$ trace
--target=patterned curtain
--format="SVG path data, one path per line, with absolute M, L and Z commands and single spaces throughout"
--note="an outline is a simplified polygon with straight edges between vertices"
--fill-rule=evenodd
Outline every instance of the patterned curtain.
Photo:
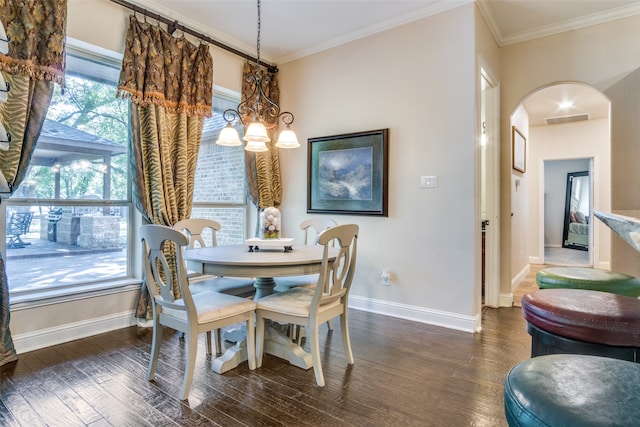
M 11 39 L 7 55 L 0 54 L 0 70 L 10 85 L 10 89 L 6 103 L 0 103 L 0 120 L 12 136 L 8 151 L 0 151 L 0 171 L 7 183 L 11 192 L 15 191 L 24 178 L 52 98 L 54 82 L 63 85 L 64 79 L 64 41 L 66 25 L 67 0 L 30 0 L 12 1 L 0 1 L 0 18 L 5 26 L 7 34 Z M 10 319 L 9 290 L 4 261 L 0 256 L 0 366 L 17 359 L 9 327 Z
M 282 191 L 278 150 L 275 146 L 278 128 L 276 127 L 268 131 L 271 142 L 266 144 L 270 149 L 266 152 L 253 152 L 245 151 L 245 163 L 247 188 L 249 200 L 260 210 L 271 206 L 278 207 L 281 203 Z M 263 89 L 266 95 L 277 104 L 279 104 L 279 87 L 275 73 L 269 73 L 263 80 Z M 246 78 L 255 72 L 256 64 L 245 63 L 243 73 L 242 102 L 254 92 L 254 80 Z M 249 123 L 252 118 L 248 117 L 244 122 Z
M 143 216 L 151 223 L 170 226 L 183 219 L 191 217 L 195 172 L 204 118 L 212 114 L 213 62 L 207 45 L 195 46 L 183 37 L 175 38 L 160 27 L 138 21 L 135 16 L 131 16 L 119 84 L 119 96 L 130 98 L 131 134 L 129 147 L 133 185 L 134 203 Z M 137 317 L 149 318 L 151 314 L 149 296 L 144 285 L 138 302 Z M 179 291 L 176 287 L 174 293 L 179 299 Z

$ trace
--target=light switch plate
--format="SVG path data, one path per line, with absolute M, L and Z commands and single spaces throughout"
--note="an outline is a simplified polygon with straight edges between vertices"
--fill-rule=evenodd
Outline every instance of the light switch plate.
M 438 186 L 438 181 L 437 176 L 421 176 L 420 179 L 420 188 L 434 188 Z

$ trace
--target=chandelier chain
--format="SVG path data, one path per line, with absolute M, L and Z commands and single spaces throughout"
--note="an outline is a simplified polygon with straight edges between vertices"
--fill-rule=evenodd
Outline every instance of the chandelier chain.
M 261 0 L 257 0 L 257 8 L 258 12 L 257 19 L 257 53 L 256 64 L 258 68 L 260 65 L 260 57 L 261 27 Z
M 263 77 L 260 65 L 261 19 L 261 0 L 257 0 L 257 51 L 255 71 L 247 76 L 244 84 L 249 84 L 252 91 L 248 96 L 243 93 L 241 101 L 236 109 L 228 109 L 223 112 L 223 117 L 227 124 L 220 134 L 217 144 L 231 146 L 242 145 L 237 132 L 232 125 L 233 120 L 238 120 L 243 126 L 247 127 L 243 140 L 247 141 L 246 151 L 262 152 L 270 150 L 265 143 L 271 140 L 266 130 L 278 128 L 280 120 L 287 128 L 281 132 L 275 145 L 279 148 L 296 148 L 300 146 L 297 137 L 290 127 L 294 120 L 293 113 L 286 111 L 281 113 L 280 106 L 265 93 L 265 87 L 268 91 L 273 77 L 268 73 Z

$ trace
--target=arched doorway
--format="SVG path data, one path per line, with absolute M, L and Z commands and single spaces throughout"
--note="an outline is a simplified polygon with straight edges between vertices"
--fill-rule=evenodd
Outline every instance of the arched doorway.
M 611 204 L 611 171 L 610 102 L 608 98 L 593 87 L 580 83 L 564 82 L 551 84 L 532 91 L 518 106 L 510 117 L 511 127 L 525 140 L 525 151 L 526 167 L 524 171 L 511 168 L 511 273 L 513 289 L 529 272 L 529 264 L 545 264 L 545 247 L 561 246 L 562 239 L 555 235 L 545 235 L 545 217 L 549 219 L 549 210 L 561 210 L 564 217 L 567 173 L 588 171 L 590 179 L 590 204 L 585 221 L 589 223 L 587 240 L 589 249 L 589 265 L 599 268 L 610 268 L 610 240 L 601 238 L 600 227 L 594 223 L 593 210 L 609 211 Z M 566 161 L 569 168 L 578 168 L 582 171 L 566 170 L 561 182 L 545 183 L 545 163 Z M 585 166 L 574 166 L 579 159 L 585 160 Z M 563 202 L 561 207 L 557 205 L 558 194 Z

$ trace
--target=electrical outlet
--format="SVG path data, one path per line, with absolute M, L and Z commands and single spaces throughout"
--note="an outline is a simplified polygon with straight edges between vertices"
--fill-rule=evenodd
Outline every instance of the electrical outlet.
M 391 283 L 391 274 L 388 270 L 384 269 L 383 270 L 381 276 L 381 284 L 384 286 L 389 286 Z

